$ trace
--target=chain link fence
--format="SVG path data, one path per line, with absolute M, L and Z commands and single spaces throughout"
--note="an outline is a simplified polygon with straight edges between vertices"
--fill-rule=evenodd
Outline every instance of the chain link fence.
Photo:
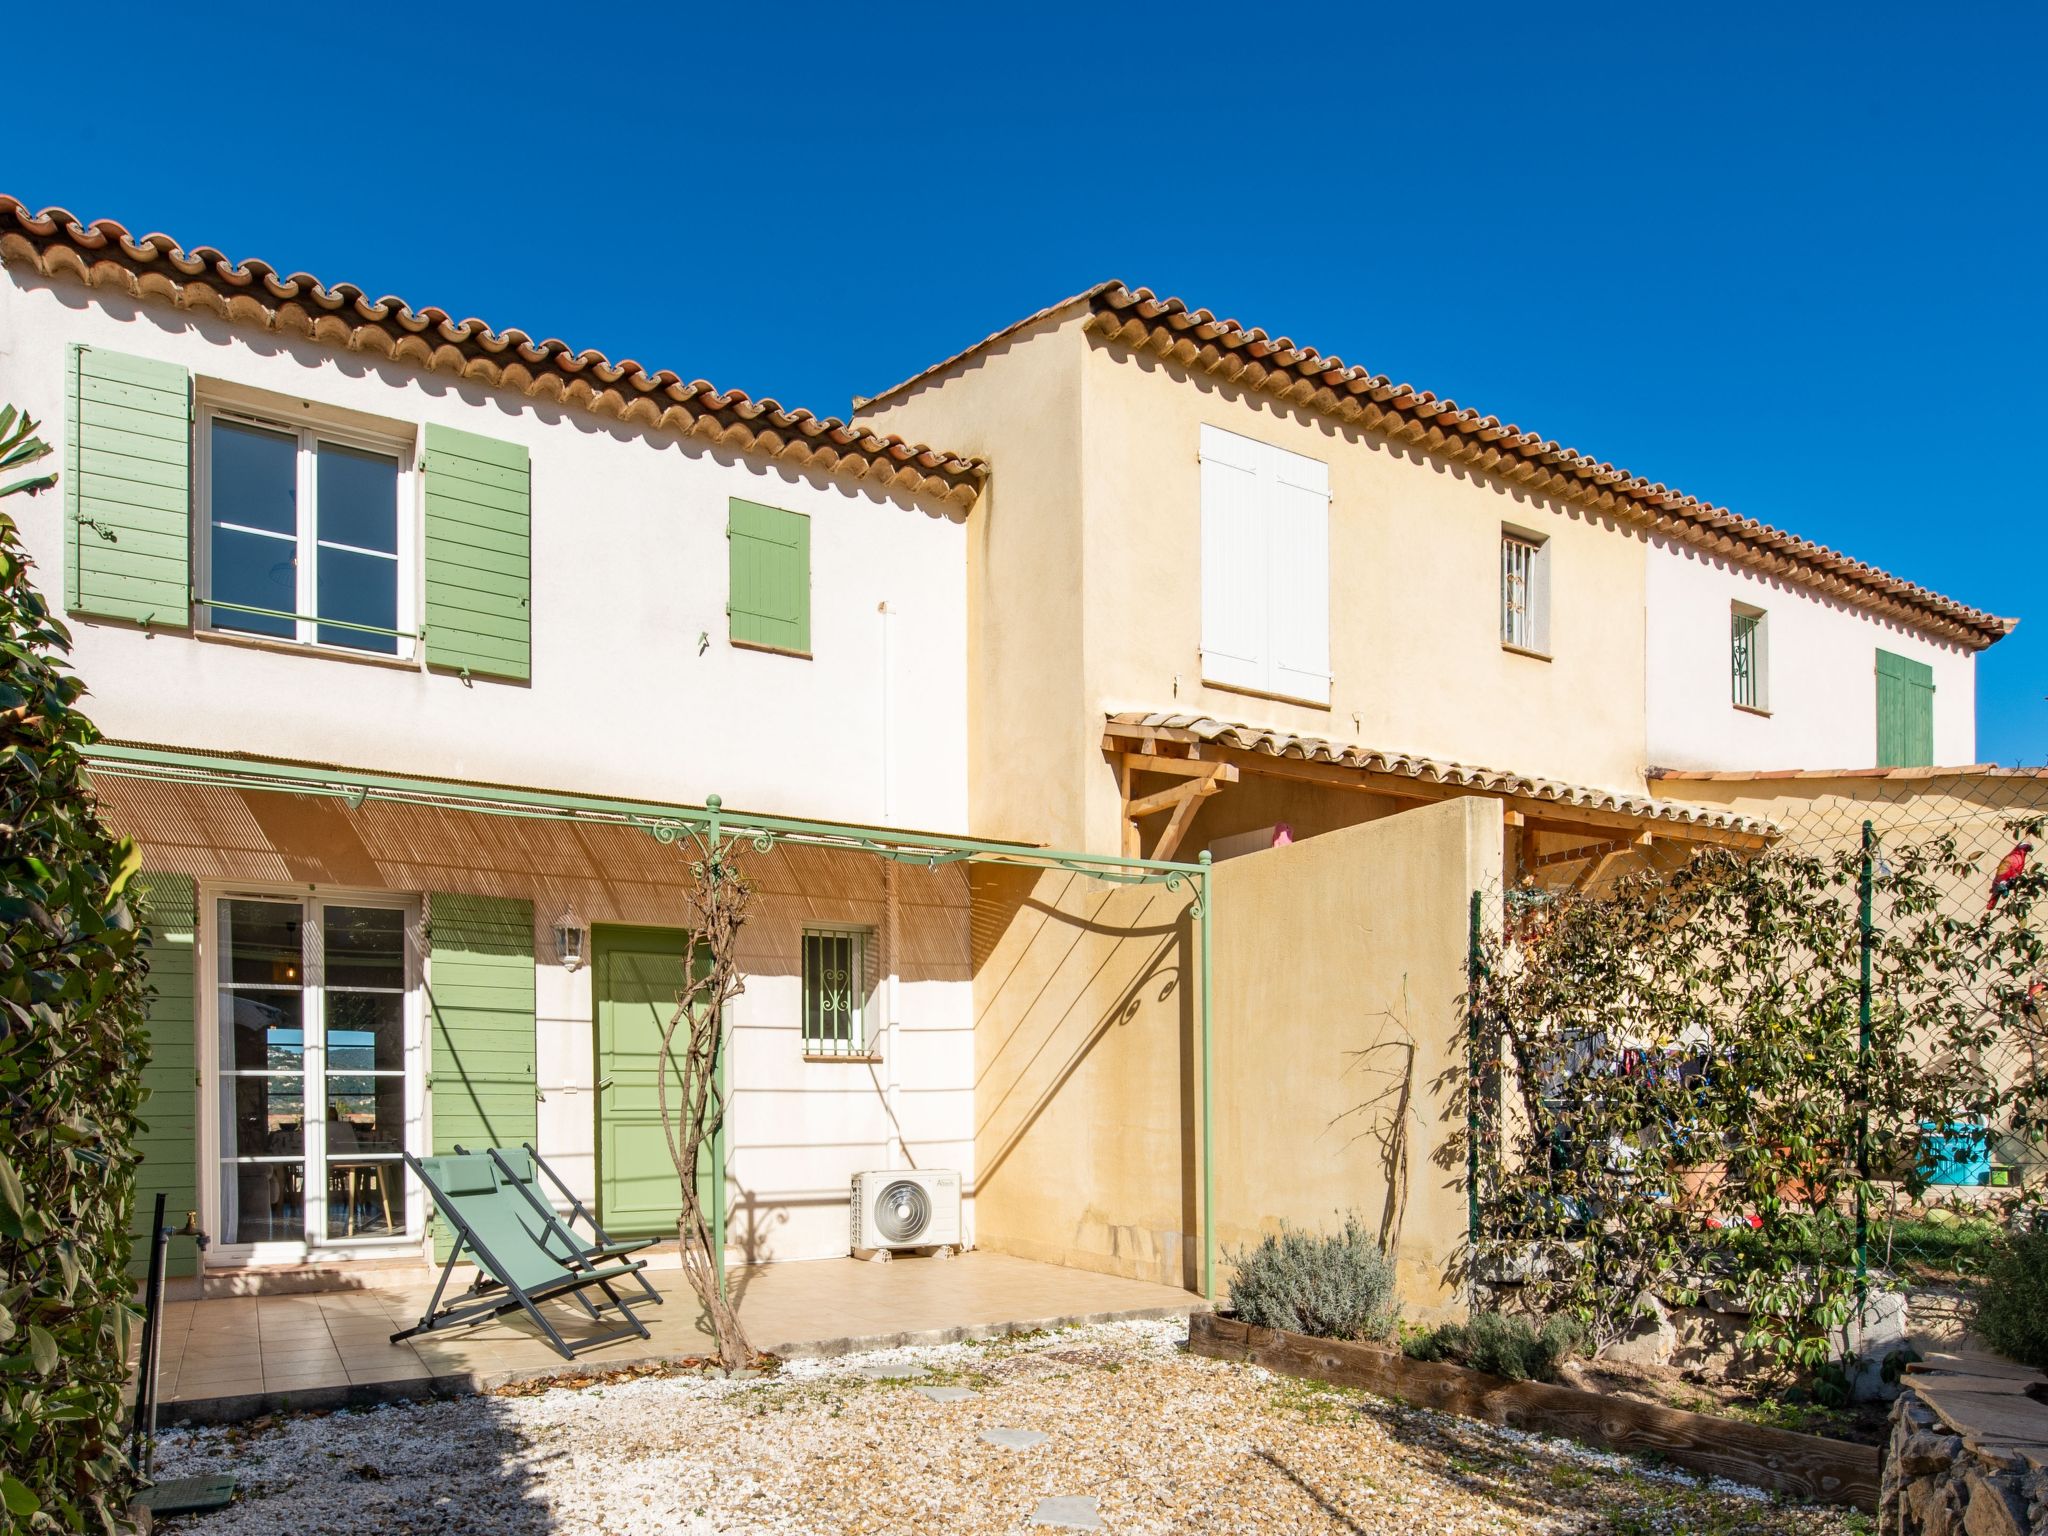
M 1745 847 L 1511 833 L 1504 884 L 1474 894 L 1466 1149 L 1475 1276 L 1531 1282 L 1620 1325 L 1642 1290 L 1691 1286 L 1740 1296 L 1744 1308 L 1782 1319 L 1781 1350 L 1816 1362 L 1822 1340 L 1873 1285 L 1909 1290 L 1954 1284 L 1978 1271 L 1999 1231 L 2048 1191 L 2048 772 L 1972 771 L 1665 784 L 1673 800 L 1693 788 L 1771 828 Z

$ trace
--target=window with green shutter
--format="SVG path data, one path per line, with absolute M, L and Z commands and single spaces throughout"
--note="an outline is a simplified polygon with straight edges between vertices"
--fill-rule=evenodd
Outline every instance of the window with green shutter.
M 426 660 L 431 667 L 521 681 L 531 677 L 531 499 L 529 458 L 525 447 L 430 423 L 425 430 L 425 580 Z
M 532 904 L 526 900 L 437 892 L 429 897 L 429 1081 L 433 1151 L 446 1154 L 457 1147 L 509 1147 L 537 1141 L 536 970 Z M 445 1260 L 450 1242 L 446 1221 L 434 1217 L 436 1253 Z
M 66 609 L 72 612 L 183 630 L 190 624 L 191 378 L 182 367 L 81 345 L 72 347 L 67 360 L 66 438 L 62 484 L 66 514 Z
M 176 1227 L 200 1204 L 197 1193 L 196 984 L 194 953 L 196 906 L 195 884 L 189 877 L 145 873 L 139 878 L 147 919 L 150 997 L 145 1010 L 150 1058 L 142 1073 L 146 1092 L 135 1149 L 139 1157 L 131 1222 L 130 1273 L 145 1273 L 150 1251 L 150 1221 L 157 1192 L 167 1195 L 167 1220 Z M 196 1270 L 196 1251 L 190 1243 L 178 1242 L 170 1247 L 171 1274 L 188 1275 Z
M 735 644 L 806 656 L 810 655 L 810 519 L 804 515 L 733 497 L 729 512 L 730 574 L 729 616 L 731 641 Z
M 1924 767 L 1933 766 L 1933 697 L 1935 689 L 1932 666 L 1881 650 L 1876 651 L 1877 730 L 1877 766 L 1882 767 Z

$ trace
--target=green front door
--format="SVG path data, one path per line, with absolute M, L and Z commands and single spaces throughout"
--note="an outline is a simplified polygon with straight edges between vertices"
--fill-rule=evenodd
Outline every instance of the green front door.
M 593 978 L 597 1042 L 597 1132 L 600 1220 L 614 1234 L 674 1235 L 680 1205 L 676 1173 L 663 1128 L 658 1097 L 658 1063 L 663 1029 L 673 1013 L 683 984 L 685 936 L 677 929 L 600 926 L 593 931 Z M 721 1133 L 709 1158 L 699 1160 L 699 1193 L 723 1248 L 725 1181 L 713 1173 L 725 1169 L 725 1137 Z M 679 1029 L 666 1064 L 671 1111 L 680 1117 L 683 1103 L 679 1058 L 685 1046 Z M 723 1048 L 717 1069 L 722 1092 L 726 1075 Z

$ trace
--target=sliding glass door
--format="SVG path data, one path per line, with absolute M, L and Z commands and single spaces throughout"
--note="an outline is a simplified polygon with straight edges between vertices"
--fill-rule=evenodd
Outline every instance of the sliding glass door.
M 228 894 L 213 904 L 216 991 L 215 1122 L 218 1209 L 210 1215 L 221 1258 L 248 1263 L 290 1258 L 314 1247 L 401 1241 L 414 1234 L 414 1205 L 401 1155 L 419 1118 L 415 992 L 418 971 L 404 905 L 363 900 Z

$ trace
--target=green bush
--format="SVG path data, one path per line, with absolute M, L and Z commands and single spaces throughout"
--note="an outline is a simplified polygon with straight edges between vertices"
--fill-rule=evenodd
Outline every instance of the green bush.
M 1341 1233 L 1328 1235 L 1283 1228 L 1282 1233 L 1265 1237 L 1256 1247 L 1236 1250 L 1225 1257 L 1235 1270 L 1230 1288 L 1232 1306 L 1241 1319 L 1254 1325 L 1337 1339 L 1375 1339 L 1389 1336 L 1399 1315 L 1393 1266 L 1377 1241 L 1355 1216 L 1347 1216 Z
M 35 589 L 12 519 L 0 514 L 0 1532 L 124 1530 L 130 1485 L 121 1447 L 121 1390 L 130 1313 L 129 1226 L 143 1063 L 145 972 L 136 916 L 125 898 L 139 855 L 101 823 L 78 754 L 97 734 L 76 705 L 84 687 L 63 665 L 70 638 Z M 0 475 L 48 454 L 26 421 L 0 408 Z M 1 488 L 0 494 L 46 487 L 48 476 Z
M 2007 1235 L 1992 1248 L 1977 1293 L 1976 1332 L 1996 1351 L 2019 1363 L 2048 1370 L 2048 1222 L 2037 1220 L 2030 1227 Z
M 1564 1317 L 1551 1317 L 1539 1328 L 1523 1317 L 1481 1311 L 1464 1323 L 1449 1323 L 1414 1333 L 1403 1339 L 1403 1351 L 1411 1358 L 1426 1361 L 1449 1361 L 1508 1380 L 1556 1381 L 1560 1364 L 1586 1347 L 1583 1329 Z

